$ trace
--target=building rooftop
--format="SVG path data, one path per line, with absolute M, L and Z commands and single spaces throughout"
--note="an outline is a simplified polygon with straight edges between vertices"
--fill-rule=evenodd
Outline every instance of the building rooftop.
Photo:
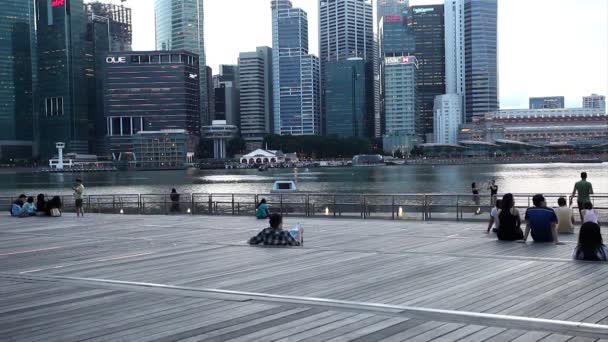
M 574 262 L 570 257 L 577 235 L 562 236 L 565 246 L 503 243 L 485 234 L 485 223 L 398 221 L 321 218 L 307 219 L 286 217 L 285 227 L 301 222 L 305 230 L 305 246 L 297 248 L 259 248 L 246 246 L 245 241 L 267 225 L 253 217 L 138 216 L 90 214 L 80 220 L 67 212 L 62 218 L 0 219 L 0 272 L 2 316 L 1 335 L 10 340 L 73 341 L 91 339 L 109 341 L 127 340 L 260 341 L 328 341 L 333 339 L 355 341 L 486 341 L 565 341 L 577 336 L 577 341 L 594 341 L 608 337 L 608 281 L 605 264 Z

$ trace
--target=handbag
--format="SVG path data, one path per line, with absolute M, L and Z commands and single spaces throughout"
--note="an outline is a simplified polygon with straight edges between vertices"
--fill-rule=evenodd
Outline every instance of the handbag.
M 62 215 L 60 210 L 57 208 L 52 208 L 50 211 L 51 217 L 60 217 Z

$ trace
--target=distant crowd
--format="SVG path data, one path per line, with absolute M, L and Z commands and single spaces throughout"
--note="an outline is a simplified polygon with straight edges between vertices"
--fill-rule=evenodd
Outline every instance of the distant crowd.
M 62 215 L 62 201 L 59 196 L 55 196 L 47 201 L 44 194 L 38 194 L 34 202 L 34 197 L 21 194 L 11 205 L 9 211 L 11 216 L 21 218 L 36 216 L 43 216 L 58 217 Z M 77 179 L 75 184 L 72 189 L 74 192 L 75 205 L 77 216 L 84 216 L 83 203 L 84 186 L 81 179 Z

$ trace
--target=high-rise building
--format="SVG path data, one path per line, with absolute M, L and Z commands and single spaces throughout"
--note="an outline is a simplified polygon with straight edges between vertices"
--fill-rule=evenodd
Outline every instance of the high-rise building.
M 458 131 L 462 116 L 461 109 L 461 96 L 457 94 L 437 95 L 434 102 L 434 118 L 433 122 L 434 126 L 434 143 L 443 144 L 456 144 L 458 139 Z
M 326 64 L 326 99 L 325 97 L 327 128 L 327 134 L 334 134 L 343 137 L 351 137 L 368 138 L 372 136 L 373 126 L 373 92 L 372 71 L 369 67 L 370 64 L 361 58 L 352 58 L 342 61 L 331 61 Z
M 328 131 L 329 127 L 325 127 L 327 123 L 327 118 L 325 92 L 327 87 L 325 75 L 325 64 L 334 61 L 344 61 L 350 58 L 360 58 L 369 63 L 367 67 L 373 69 L 374 54 L 373 11 L 373 0 L 318 0 L 319 16 L 319 52 L 321 79 L 322 117 L 324 124 L 324 132 Z
M 414 54 L 418 61 L 419 67 L 417 75 L 417 90 L 418 101 L 417 128 L 418 130 L 417 135 L 423 138 L 427 142 L 433 139 L 434 123 L 433 125 L 434 117 L 433 110 L 436 96 L 446 93 L 445 73 L 444 5 L 430 5 L 428 6 L 411 6 L 412 18 L 412 26 L 414 31 L 416 48 Z
M 409 7 L 409 0 L 377 0 L 377 20 L 379 24 L 383 16 L 397 15 L 402 13 L 403 9 Z
M 104 89 L 104 104 L 108 145 L 115 159 L 120 159 L 121 154 L 133 152 L 134 135 L 141 131 L 183 130 L 190 136 L 196 137 L 200 136 L 201 127 L 200 122 L 199 93 L 200 79 L 198 73 L 200 69 L 197 55 L 187 51 L 164 51 L 109 53 L 105 59 L 106 63 Z
M 463 95 L 463 121 L 470 122 L 475 115 L 482 115 L 499 109 L 498 92 L 497 30 L 497 0 L 446 0 L 445 7 L 446 88 L 446 92 L 459 94 Z
M 565 98 L 562 96 L 554 96 L 550 97 L 533 97 L 529 98 L 529 109 L 557 109 L 565 107 Z
M 497 0 L 465 0 L 464 7 L 465 77 L 465 115 L 468 123 L 474 115 L 483 115 L 489 112 L 495 111 L 499 109 L 498 90 L 497 30 Z
M 384 61 L 384 84 L 385 94 L 384 98 L 385 136 L 394 136 L 411 137 L 416 135 L 417 129 L 416 125 L 417 103 L 417 99 L 416 90 L 417 86 L 418 60 L 413 56 L 407 56 L 405 57 L 386 57 Z M 385 151 L 389 151 L 394 149 L 384 145 Z
M 200 108 L 201 114 L 201 123 L 205 125 L 210 124 L 211 120 L 206 83 L 207 78 L 206 73 L 206 60 L 204 38 L 204 11 L 203 0 L 155 0 L 156 45 L 156 50 L 183 50 L 192 52 L 199 56 L 199 74 L 201 104 Z
M 464 0 L 446 0 L 444 5 L 445 35 L 445 62 L 446 94 L 460 94 L 464 100 L 465 89 L 465 60 L 464 27 Z
M 109 154 L 106 143 L 106 121 L 104 112 L 103 85 L 104 68 L 107 64 L 105 59 L 109 52 L 118 52 L 131 51 L 132 37 L 131 9 L 124 6 L 98 2 L 85 3 L 87 20 L 86 48 L 85 61 L 86 65 L 85 72 L 88 88 L 88 107 L 90 134 L 90 149 L 92 153 L 99 155 Z
M 319 67 L 319 59 L 315 56 L 308 54 L 308 22 L 306 12 L 298 8 L 293 8 L 291 1 L 287 0 L 272 0 L 273 66 L 274 127 L 275 133 L 283 135 L 318 135 L 321 131 L 320 102 Z
M 35 149 L 36 143 L 34 105 L 36 104 L 34 95 L 36 76 L 36 38 L 34 4 L 34 0 L 12 0 L 4 3 L 0 7 L 0 160 L 4 160 L 20 158 L 30 158 L 36 153 Z
M 215 105 L 213 120 L 224 120 L 228 123 L 226 124 L 240 127 L 239 100 L 239 67 L 236 65 L 219 65 L 219 74 L 213 76 L 214 92 L 214 107 Z
M 255 52 L 246 52 L 240 53 L 239 60 L 240 106 L 240 124 L 241 136 L 245 141 L 247 146 L 247 150 L 253 150 L 262 148 L 264 137 L 272 132 L 273 117 L 272 64 L 272 49 L 269 47 L 257 47 Z
M 88 112 L 89 108 L 87 80 L 85 75 L 87 46 L 86 41 L 86 22 L 85 7 L 82 0 L 61 1 L 37 0 L 36 4 L 37 33 L 38 67 L 37 108 L 40 130 L 40 153 L 43 158 L 51 157 L 55 152 L 55 143 L 64 142 L 68 151 L 78 153 L 88 153 L 90 149 L 89 142 L 91 131 Z
M 209 118 L 211 119 L 215 117 L 215 106 L 214 89 L 213 72 L 211 67 L 207 66 L 206 67 L 206 85 L 207 89 L 206 91 L 207 97 L 208 113 Z
M 374 36 L 374 56 L 373 61 L 374 75 L 374 131 L 373 138 L 382 138 L 382 116 L 383 108 L 381 94 L 381 77 L 382 61 L 380 58 L 380 50 L 379 41 L 376 33 Z
M 597 109 L 602 113 L 606 113 L 606 97 L 602 95 L 595 94 L 591 94 L 593 95 L 583 97 L 583 108 L 590 108 Z
M 372 61 L 373 55 L 373 5 L 372 0 L 319 0 L 319 56 L 322 68 L 325 62 L 334 61 L 339 61 L 354 57 L 361 58 L 367 61 Z

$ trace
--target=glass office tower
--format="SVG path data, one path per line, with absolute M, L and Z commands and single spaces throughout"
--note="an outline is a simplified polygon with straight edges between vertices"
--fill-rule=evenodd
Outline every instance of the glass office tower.
M 77 153 L 89 153 L 89 142 L 90 132 L 88 108 L 87 83 L 85 76 L 86 32 L 86 22 L 85 7 L 82 0 L 61 1 L 43 0 L 37 0 L 36 4 L 38 37 L 37 41 L 38 63 L 38 77 L 37 114 L 39 118 L 40 136 L 40 153 L 43 158 L 50 158 L 56 153 L 55 142 L 65 142 L 67 151 Z
M 325 101 L 327 117 L 327 134 L 334 134 L 343 137 L 354 137 L 367 138 L 372 136 L 373 124 L 373 90 L 372 71 L 369 67 L 369 63 L 361 58 L 353 58 L 343 61 L 332 61 L 327 63 L 325 72 L 326 78 L 326 96 Z
M 5 0 L 0 8 L 0 160 L 21 159 L 28 159 L 33 157 L 35 144 L 34 121 L 34 87 L 36 68 L 36 44 L 34 8 L 34 0 Z
M 465 0 L 464 7 L 464 17 L 465 77 L 465 116 L 467 122 L 471 122 L 473 116 L 481 115 L 498 110 L 499 106 L 498 95 L 498 72 L 497 49 L 497 0 Z
M 206 60 L 204 38 L 204 11 L 203 0 L 155 0 L 156 45 L 156 50 L 183 50 L 192 52 L 199 56 L 199 64 L 201 108 L 201 122 L 205 125 L 210 123 L 210 113 L 206 82 Z
M 315 56 L 308 54 L 308 22 L 306 12 L 301 9 L 292 7 L 291 0 L 272 0 L 273 62 L 274 120 L 274 132 L 283 135 L 317 135 L 321 133 L 319 69 L 319 59 Z
M 419 110 L 417 117 L 417 135 L 425 140 L 425 142 L 433 141 L 434 121 L 433 109 L 436 96 L 444 94 L 446 90 L 445 75 L 445 62 L 444 5 L 431 5 L 429 6 L 414 6 L 411 8 L 413 20 L 412 25 L 414 31 L 416 44 L 416 49 L 414 54 L 418 61 L 419 67 L 417 75 L 417 91 Z

